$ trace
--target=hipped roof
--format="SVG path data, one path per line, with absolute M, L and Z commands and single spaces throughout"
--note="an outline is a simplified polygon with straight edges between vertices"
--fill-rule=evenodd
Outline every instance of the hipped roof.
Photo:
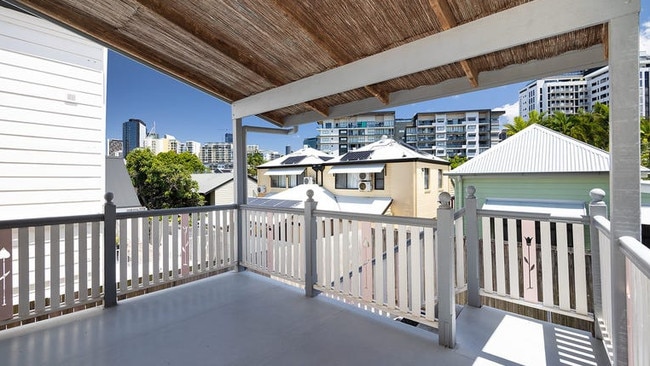
M 483 0 L 403 0 L 235 1 L 213 0 L 191 1 L 119 0 L 4 0 L 85 34 L 97 41 L 199 88 L 233 105 L 233 118 L 257 115 L 279 126 L 289 126 L 402 105 L 606 64 L 608 20 L 639 10 L 639 3 L 607 0 Z

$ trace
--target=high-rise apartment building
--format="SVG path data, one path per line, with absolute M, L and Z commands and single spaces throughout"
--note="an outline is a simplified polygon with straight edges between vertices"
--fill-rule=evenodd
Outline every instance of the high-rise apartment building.
M 229 163 L 233 163 L 233 146 L 231 143 L 221 142 L 209 142 L 201 145 L 201 159 L 204 164 L 209 165 Z
M 233 143 L 233 134 L 231 133 L 225 133 L 224 139 L 226 140 L 223 140 L 227 143 Z
M 146 135 L 146 124 L 142 120 L 138 119 L 129 119 L 128 121 L 123 123 L 123 156 L 127 156 L 129 152 L 136 148 L 140 147 L 144 147 Z
M 609 76 L 609 66 L 601 68 L 555 76 L 532 81 L 519 91 L 519 99 L 520 116 L 527 120 L 531 110 L 550 115 L 557 111 L 570 115 L 578 113 L 580 110 L 591 111 L 596 103 L 609 104 L 610 83 Z M 640 116 L 650 117 L 650 57 L 644 54 L 639 59 L 639 94 Z
M 499 117 L 506 112 L 489 110 L 475 110 L 473 111 L 451 111 L 418 113 L 411 119 L 395 118 L 395 111 L 369 113 L 361 115 L 319 121 L 318 136 L 318 144 L 321 151 L 337 154 L 341 154 L 380 140 L 384 135 L 406 143 L 419 150 L 441 157 L 460 155 L 472 157 L 486 150 L 490 147 L 499 142 L 498 135 L 500 131 Z
M 187 141 L 185 142 L 180 144 L 180 152 L 189 152 L 195 155 L 200 159 L 201 159 L 201 143 L 194 141 Z

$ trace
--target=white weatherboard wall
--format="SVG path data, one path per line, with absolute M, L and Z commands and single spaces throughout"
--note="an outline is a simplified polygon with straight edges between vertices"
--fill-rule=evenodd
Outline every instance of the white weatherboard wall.
M 92 214 L 101 212 L 105 190 L 105 160 L 106 78 L 107 49 L 41 19 L 22 13 L 0 7 L 0 220 L 41 217 Z

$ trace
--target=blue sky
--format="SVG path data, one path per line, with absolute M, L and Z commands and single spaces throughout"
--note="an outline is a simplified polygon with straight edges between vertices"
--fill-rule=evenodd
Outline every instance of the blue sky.
M 217 142 L 224 141 L 224 134 L 231 131 L 232 126 L 230 106 L 223 102 L 196 89 L 114 52 L 109 50 L 108 61 L 107 106 L 107 138 L 121 138 L 121 124 L 130 118 L 142 119 L 150 130 L 155 125 L 156 132 L 161 135 L 166 134 L 175 136 L 179 141 Z M 395 108 L 397 117 L 404 118 L 412 117 L 416 112 L 475 109 L 506 109 L 506 120 L 510 120 L 518 114 L 518 91 L 526 83 L 519 83 L 497 88 L 454 96 Z M 287 145 L 296 150 L 302 147 L 303 139 L 317 136 L 316 123 L 301 125 L 297 134 L 286 136 L 252 133 L 248 137 L 248 144 L 258 144 L 261 149 L 284 152 Z M 642 0 L 640 49 L 650 53 L 650 20 L 647 14 L 647 9 L 650 5 L 650 0 Z M 271 125 L 255 117 L 244 119 L 244 124 L 267 126 Z

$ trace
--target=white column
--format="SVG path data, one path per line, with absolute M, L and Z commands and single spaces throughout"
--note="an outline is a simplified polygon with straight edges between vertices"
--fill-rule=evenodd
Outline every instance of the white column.
M 610 86 L 610 152 L 611 166 L 610 170 L 611 214 L 610 214 L 612 242 L 611 269 L 612 329 L 614 365 L 626 365 L 628 361 L 627 348 L 628 329 L 626 306 L 626 273 L 624 256 L 619 249 L 618 237 L 629 236 L 640 240 L 640 169 L 639 101 L 639 12 L 612 19 L 609 24 L 609 64 Z
M 242 205 L 247 203 L 247 168 L 246 139 L 245 132 L 243 128 L 241 118 L 235 118 L 233 121 L 233 133 L 234 155 L 233 173 L 234 177 L 234 202 L 238 205 Z M 244 229 L 244 223 L 243 210 L 238 207 L 237 214 L 237 219 L 235 235 L 235 240 L 237 253 L 236 256 L 238 263 L 241 263 L 242 259 L 243 240 L 245 240 Z M 239 264 L 238 271 L 243 269 Z

